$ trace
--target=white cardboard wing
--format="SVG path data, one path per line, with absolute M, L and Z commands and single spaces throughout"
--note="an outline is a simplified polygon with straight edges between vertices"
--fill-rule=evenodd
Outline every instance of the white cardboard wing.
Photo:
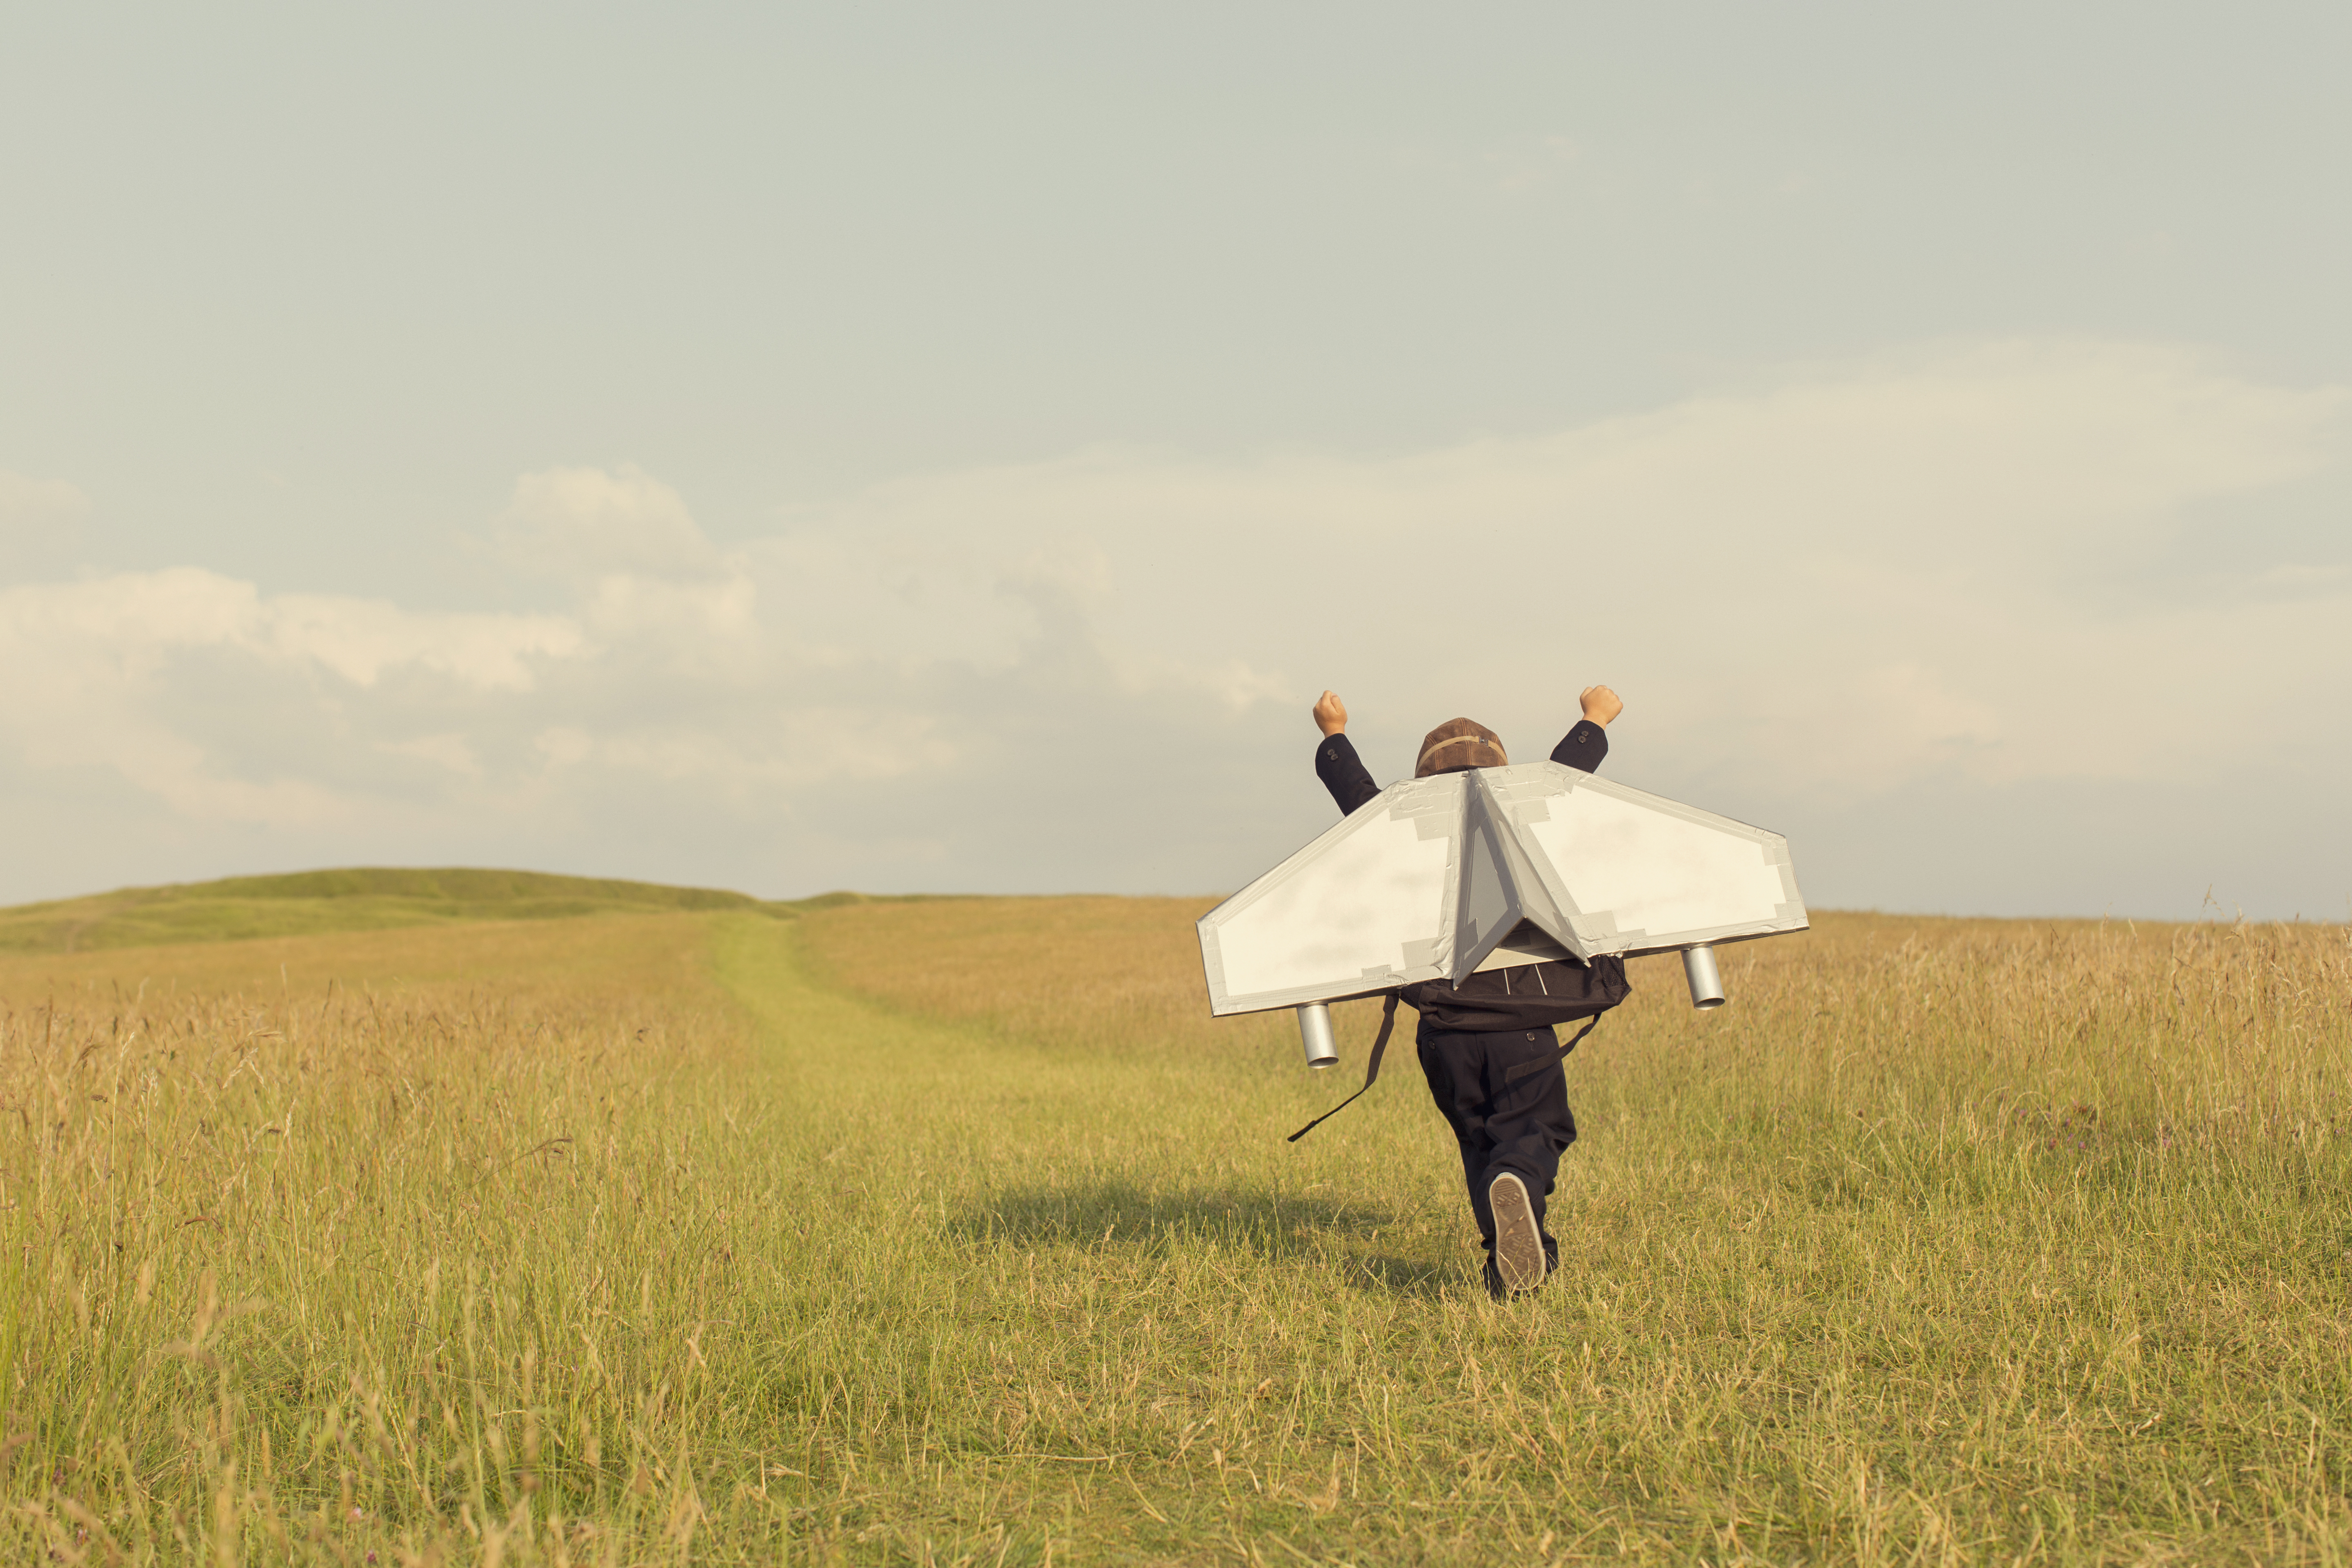
M 1201 919 L 1198 928 L 1213 1015 L 1221 1016 L 1370 994 L 1427 979 L 1459 981 L 1474 972 L 1556 959 L 1685 949 L 1804 929 L 1808 921 L 1783 837 L 1547 761 L 1398 783 Z

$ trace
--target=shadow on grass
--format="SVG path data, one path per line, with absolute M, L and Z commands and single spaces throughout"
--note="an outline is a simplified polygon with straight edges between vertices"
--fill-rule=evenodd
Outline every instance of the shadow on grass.
M 1466 1289 L 1472 1282 L 1459 1266 L 1385 1254 L 1352 1258 L 1347 1267 L 1347 1282 L 1367 1290 L 1433 1299 L 1452 1289 Z
M 1225 1247 L 1273 1261 L 1312 1254 L 1327 1258 L 1347 1282 L 1361 1289 L 1433 1297 L 1461 1281 L 1458 1268 L 1391 1254 L 1364 1253 L 1333 1242 L 1359 1244 L 1374 1240 L 1394 1217 L 1382 1206 L 1313 1194 L 1279 1194 L 1261 1187 L 1150 1188 L 1129 1182 L 1110 1181 L 1059 1185 L 1033 1185 L 1006 1188 L 950 1217 L 950 1234 L 968 1241 L 1128 1250 L 1164 1256 L 1192 1246 Z
M 1113 1180 L 1061 1186 L 1014 1187 L 1000 1191 L 950 1221 L 951 1232 L 971 1239 L 998 1239 L 1023 1245 L 1072 1244 L 1129 1247 L 1192 1239 L 1217 1241 L 1271 1256 L 1295 1249 L 1311 1237 L 1332 1236 L 1370 1237 L 1391 1220 L 1387 1210 L 1358 1203 L 1249 1188 L 1152 1189 Z

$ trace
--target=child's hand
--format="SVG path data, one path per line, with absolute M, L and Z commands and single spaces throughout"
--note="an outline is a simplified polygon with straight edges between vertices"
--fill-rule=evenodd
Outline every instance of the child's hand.
M 1333 692 L 1326 689 L 1314 707 L 1313 716 L 1323 734 L 1328 736 L 1344 732 L 1349 719 L 1344 702 Z

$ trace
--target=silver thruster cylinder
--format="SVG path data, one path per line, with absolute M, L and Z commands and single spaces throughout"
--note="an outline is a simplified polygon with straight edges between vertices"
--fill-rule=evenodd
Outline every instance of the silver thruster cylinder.
M 1693 1005 L 1697 1009 L 1708 1009 L 1723 1005 L 1727 999 L 1713 948 L 1707 944 L 1683 949 L 1682 957 Z
M 1338 1060 L 1335 1034 L 1328 1005 L 1317 1002 L 1296 1008 L 1307 1060 L 1310 1068 L 1321 1069 L 1335 1066 Z

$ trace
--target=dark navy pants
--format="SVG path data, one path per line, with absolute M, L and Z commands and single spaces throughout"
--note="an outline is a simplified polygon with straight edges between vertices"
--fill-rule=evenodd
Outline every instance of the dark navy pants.
M 1470 1201 L 1492 1271 L 1496 1230 L 1487 1188 L 1506 1170 L 1518 1175 L 1529 1194 L 1549 1265 L 1558 1266 L 1558 1247 L 1544 1221 L 1560 1156 L 1578 1135 L 1565 1095 L 1564 1067 L 1556 1033 L 1552 1028 L 1490 1033 L 1443 1031 L 1423 1024 L 1417 1032 L 1418 1057 L 1435 1102 L 1459 1142 Z

